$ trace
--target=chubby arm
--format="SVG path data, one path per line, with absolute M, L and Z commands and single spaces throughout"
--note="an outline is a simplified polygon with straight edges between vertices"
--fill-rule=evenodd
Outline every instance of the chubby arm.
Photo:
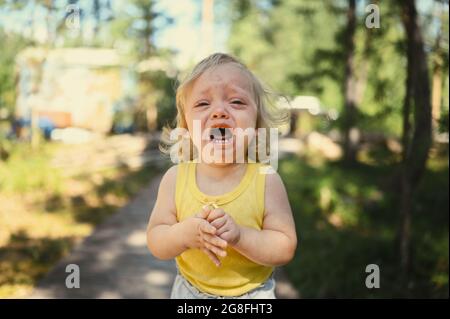
M 181 231 L 182 225 L 177 222 L 176 215 L 175 202 L 176 166 L 172 166 L 166 173 L 161 180 L 156 201 L 151 214 L 147 229 L 147 246 L 154 256 L 161 259 L 171 259 L 177 256 L 187 249 L 182 237 L 178 235 Z
M 279 174 L 271 174 L 266 177 L 265 202 L 265 212 L 262 230 L 241 226 L 236 224 L 231 216 L 219 208 L 209 214 L 208 219 L 213 226 L 217 228 L 217 234 L 236 250 L 240 253 L 256 263 L 268 266 L 276 266 L 286 264 L 293 258 L 297 244 L 297 239 L 295 226 L 290 206 L 285 188 Z
M 175 194 L 177 167 L 173 165 L 166 173 L 161 180 L 156 201 L 150 217 L 147 229 L 147 244 L 148 248 L 155 257 L 165 260 L 174 258 L 190 248 L 198 248 L 203 250 L 216 264 L 221 264 L 216 255 L 224 256 L 225 250 L 227 243 L 215 235 L 216 229 L 208 223 L 203 215 L 207 215 L 209 211 L 205 210 L 192 217 L 188 218 L 181 222 L 178 222 L 176 217 Z
M 234 247 L 237 251 L 256 263 L 268 266 L 276 266 L 286 264 L 293 258 L 297 245 L 297 239 L 294 221 L 286 190 L 282 181 L 278 173 L 266 175 L 265 204 L 265 212 L 262 230 L 258 230 L 247 227 L 240 227 L 240 233 L 239 240 Z

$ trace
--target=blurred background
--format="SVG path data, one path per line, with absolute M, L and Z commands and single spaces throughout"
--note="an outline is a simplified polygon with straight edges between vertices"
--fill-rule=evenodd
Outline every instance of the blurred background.
M 448 298 L 449 239 L 448 222 L 448 115 L 449 109 L 448 36 L 448 0 L 426 0 L 379 1 L 355 0 L 230 0 L 92 0 L 0 0 L 0 298 L 28 297 L 38 282 L 84 238 L 94 233 L 96 228 L 129 202 L 155 177 L 161 175 L 171 163 L 158 152 L 160 130 L 175 118 L 175 86 L 185 73 L 202 58 L 213 52 L 226 52 L 235 55 L 276 92 L 287 97 L 278 104 L 291 110 L 290 126 L 281 128 L 279 172 L 286 185 L 297 225 L 299 244 L 295 259 L 283 269 L 300 297 L 313 298 L 335 297 L 368 298 Z M 368 289 L 365 284 L 368 264 L 380 266 L 381 288 Z

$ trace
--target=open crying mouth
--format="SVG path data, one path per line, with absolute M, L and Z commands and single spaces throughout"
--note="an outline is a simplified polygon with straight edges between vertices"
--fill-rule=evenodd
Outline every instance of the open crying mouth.
M 216 128 L 211 128 L 209 133 L 210 141 L 211 141 L 216 144 L 226 144 L 232 142 L 233 136 L 232 130 L 229 128 L 223 128 L 220 127 Z

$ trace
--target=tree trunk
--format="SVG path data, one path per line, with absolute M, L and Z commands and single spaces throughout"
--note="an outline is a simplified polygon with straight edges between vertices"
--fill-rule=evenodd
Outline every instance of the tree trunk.
M 100 20 L 101 14 L 101 8 L 100 1 L 98 0 L 94 0 L 93 3 L 93 14 L 95 19 L 94 32 L 94 38 L 95 40 L 98 36 L 98 35 L 100 28 L 101 18 Z
M 411 188 L 411 184 L 408 179 L 404 171 L 401 178 L 401 187 L 402 189 L 400 217 L 401 217 L 400 230 L 400 254 L 401 258 L 400 262 L 403 275 L 406 277 L 410 270 L 410 248 L 411 226 L 412 195 L 413 193 Z
M 202 0 L 202 14 L 201 27 L 202 45 L 201 49 L 202 57 L 205 57 L 213 53 L 214 45 L 213 46 L 214 34 L 214 0 Z
M 151 5 L 146 5 L 142 7 L 143 13 L 143 18 L 145 22 L 145 26 L 143 31 L 144 45 L 144 50 L 143 54 L 144 58 L 149 58 L 153 53 L 153 46 L 152 39 L 154 31 L 153 28 L 154 13 L 153 10 L 153 4 L 149 4 Z
M 412 210 L 414 193 L 426 167 L 429 149 L 431 144 L 431 109 L 429 76 L 427 62 L 420 28 L 417 21 L 417 12 L 414 0 L 403 0 L 402 5 L 402 17 L 404 26 L 407 34 L 408 50 L 408 63 L 407 74 L 410 86 L 407 84 L 405 100 L 404 119 L 409 119 L 409 114 L 408 110 L 410 103 L 407 99 L 411 94 L 414 99 L 414 110 L 412 140 L 408 137 L 411 135 L 404 131 L 404 142 L 407 147 L 405 148 L 402 174 L 400 210 L 401 221 L 400 224 L 400 261 L 403 272 L 406 274 L 410 268 L 411 262 L 411 249 L 410 245 L 412 228 Z M 404 128 L 410 124 L 404 123 Z M 407 89 L 412 89 L 409 93 Z
M 345 77 L 345 107 L 343 123 L 344 127 L 344 159 L 346 163 L 352 163 L 356 161 L 356 153 L 359 136 L 355 126 L 356 98 L 357 93 L 356 86 L 357 81 L 355 76 L 354 67 L 355 40 L 356 20 L 355 4 L 356 0 L 349 0 L 349 5 L 347 13 L 347 27 L 345 36 L 346 38 L 346 54 Z
M 413 91 L 412 83 L 413 65 L 412 60 L 413 62 L 411 41 L 407 41 L 407 75 L 405 81 L 405 94 L 402 112 L 403 128 L 402 135 L 402 166 L 400 178 L 401 195 L 400 198 L 400 221 L 397 235 L 400 245 L 399 247 L 401 259 L 400 257 L 401 268 L 405 276 L 409 273 L 410 257 L 409 253 L 410 249 L 411 219 L 412 193 L 410 187 L 410 183 L 407 178 L 408 174 L 407 169 L 407 160 L 410 149 L 411 131 L 411 102 Z
M 411 134 L 411 102 L 413 91 L 412 83 L 413 63 L 409 62 L 414 60 L 412 56 L 413 51 L 411 45 L 411 41 L 407 41 L 407 75 L 405 81 L 405 95 L 403 104 L 402 115 L 403 124 L 402 139 L 402 160 L 403 166 L 406 166 L 406 160 L 408 156 L 410 144 Z
M 51 47 L 54 46 L 55 36 L 55 30 L 54 30 L 52 25 L 53 13 L 55 9 L 54 6 L 54 1 L 52 0 L 47 0 L 43 3 L 46 9 L 46 15 L 45 19 L 46 23 L 46 30 L 47 36 L 46 43 L 47 47 Z
M 433 56 L 432 77 L 432 115 L 433 131 L 437 133 L 438 124 L 440 119 L 441 113 L 442 87 L 442 66 L 443 64 L 441 44 L 441 34 L 439 33 L 436 39 L 435 48 Z

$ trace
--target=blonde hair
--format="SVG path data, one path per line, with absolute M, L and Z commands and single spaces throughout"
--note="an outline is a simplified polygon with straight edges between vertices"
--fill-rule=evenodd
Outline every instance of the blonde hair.
M 214 53 L 202 60 L 193 68 L 192 72 L 187 75 L 179 85 L 176 92 L 176 103 L 177 113 L 174 124 L 176 128 L 181 128 L 188 129 L 184 113 L 184 109 L 187 95 L 196 80 L 204 73 L 209 70 L 218 66 L 230 63 L 238 67 L 248 78 L 250 83 L 254 101 L 257 107 L 257 116 L 256 129 L 261 128 L 265 128 L 278 127 L 288 122 L 290 114 L 288 110 L 279 108 L 275 105 L 274 100 L 275 94 L 252 73 L 244 64 L 234 57 L 230 55 L 222 53 Z M 165 154 L 169 154 L 171 146 L 177 142 L 170 139 L 170 132 L 175 127 L 165 126 L 161 136 L 160 150 Z

